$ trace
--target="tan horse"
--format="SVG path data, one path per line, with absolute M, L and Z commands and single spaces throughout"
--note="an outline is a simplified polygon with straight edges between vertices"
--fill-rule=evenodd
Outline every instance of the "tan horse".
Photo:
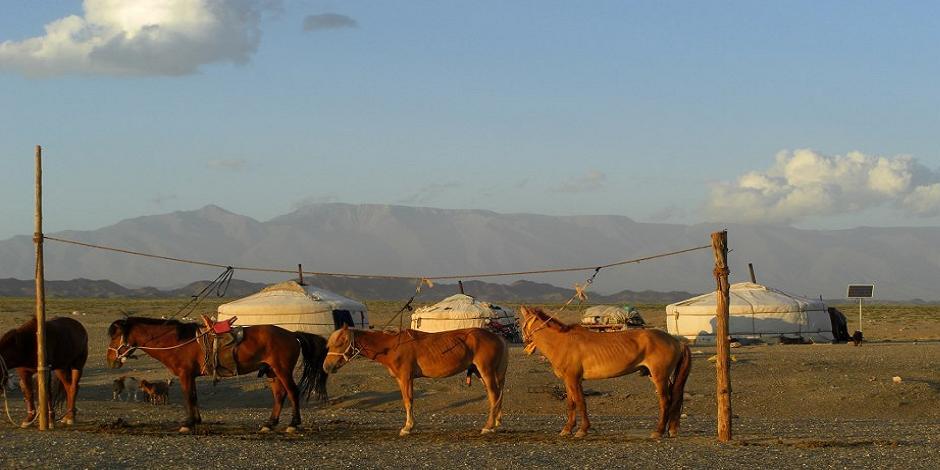
M 465 371 L 473 364 L 478 369 L 487 392 L 490 407 L 487 422 L 480 433 L 491 433 L 500 425 L 502 403 L 508 359 L 508 348 L 503 339 L 493 333 L 480 328 L 473 328 L 434 333 L 407 330 L 397 333 L 387 333 L 352 329 L 345 326 L 331 334 L 327 345 L 329 351 L 323 365 L 326 373 L 332 373 L 357 356 L 362 355 L 385 366 L 399 384 L 406 415 L 405 425 L 400 430 L 400 436 L 408 436 L 414 426 L 413 405 L 413 379 L 423 377 L 440 378 L 452 376 Z
M 584 437 L 590 427 L 581 380 L 611 378 L 639 371 L 644 375 L 649 375 L 659 397 L 659 420 L 653 438 L 660 438 L 668 425 L 671 438 L 677 436 L 683 402 L 684 388 L 691 368 L 691 354 L 688 346 L 669 334 L 657 329 L 644 329 L 607 332 L 594 332 L 577 325 L 567 325 L 538 309 L 521 306 L 520 311 L 524 317 L 523 332 L 529 352 L 534 345 L 549 360 L 556 376 L 565 382 L 567 393 L 567 421 L 560 434 L 569 436 L 576 423 L 575 411 L 580 413 L 581 423 L 575 437 Z

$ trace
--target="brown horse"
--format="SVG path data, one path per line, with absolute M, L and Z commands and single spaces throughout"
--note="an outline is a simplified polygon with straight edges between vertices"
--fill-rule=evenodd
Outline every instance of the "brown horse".
M 575 410 L 580 413 L 581 423 L 575 437 L 584 437 L 590 427 L 581 380 L 611 378 L 639 371 L 644 375 L 649 375 L 659 397 L 659 419 L 652 438 L 661 438 L 668 424 L 670 437 L 677 437 L 683 402 L 684 388 L 691 368 L 691 354 L 688 346 L 669 334 L 657 329 L 628 330 L 611 332 L 594 332 L 577 325 L 567 325 L 538 309 L 523 306 L 519 309 L 524 318 L 523 329 L 528 351 L 535 346 L 549 360 L 556 376 L 565 382 L 567 394 L 567 421 L 560 434 L 569 435 L 576 423 Z
M 502 403 L 508 359 L 508 348 L 503 339 L 493 333 L 481 328 L 473 328 L 433 333 L 427 333 L 408 329 L 395 334 L 353 329 L 344 326 L 332 334 L 328 341 L 329 352 L 323 366 L 325 371 L 332 373 L 360 354 L 385 366 L 399 384 L 406 415 L 405 425 L 400 430 L 400 436 L 408 435 L 414 426 L 413 405 L 413 379 L 423 377 L 439 378 L 448 377 L 466 371 L 471 365 L 476 366 L 486 389 L 490 407 L 487 422 L 480 433 L 491 433 L 500 425 Z
M 261 432 L 269 432 L 278 423 L 285 396 L 291 400 L 293 413 L 287 432 L 294 432 L 301 423 L 299 406 L 301 396 L 309 396 L 312 390 L 316 396 L 325 398 L 327 374 L 321 369 L 326 352 L 325 341 L 322 337 L 308 333 L 292 332 L 273 325 L 259 325 L 244 328 L 244 338 L 237 348 L 237 368 L 240 373 L 249 373 L 260 370 L 259 375 L 268 377 L 274 398 L 274 405 L 271 415 L 261 428 Z M 188 416 L 178 431 L 189 432 L 195 424 L 201 423 L 195 384 L 195 378 L 204 375 L 206 358 L 196 338 L 207 333 L 199 331 L 198 324 L 139 317 L 129 317 L 112 322 L 108 331 L 111 338 L 107 354 L 107 361 L 112 368 L 120 368 L 136 349 L 142 350 L 166 366 L 179 380 Z M 293 370 L 302 354 L 302 374 L 299 386 L 293 379 Z
M 62 422 L 67 425 L 74 424 L 76 412 L 75 403 L 81 377 L 88 355 L 88 339 L 86 330 L 79 322 L 70 318 L 57 317 L 45 322 L 46 352 L 46 361 L 66 392 L 67 410 Z M 36 319 L 31 319 L 19 327 L 8 331 L 0 339 L 0 372 L 5 380 L 9 369 L 17 368 L 27 408 L 27 415 L 20 427 L 28 427 L 34 420 L 36 413 L 32 383 L 32 375 L 37 372 L 37 362 Z M 50 424 L 54 421 L 53 410 L 50 406 Z

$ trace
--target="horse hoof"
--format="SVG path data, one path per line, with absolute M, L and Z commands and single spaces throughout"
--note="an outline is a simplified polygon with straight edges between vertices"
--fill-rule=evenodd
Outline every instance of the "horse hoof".
M 570 430 L 563 429 L 559 434 L 559 436 L 567 436 L 571 434 Z
M 670 432 L 669 430 L 669 436 L 670 438 L 674 438 L 678 437 L 679 433 L 675 430 L 671 430 Z
M 266 426 L 262 426 L 259 431 L 261 433 L 268 433 L 272 430 L 271 429 L 269 426 L 265 425 Z
M 484 428 L 481 430 L 481 434 L 485 434 L 494 433 L 496 432 L 496 430 L 492 428 Z
M 650 438 L 653 439 L 660 439 L 662 436 L 662 434 L 654 431 L 654 432 L 651 433 Z
M 191 432 L 191 428 L 187 426 L 181 426 L 178 432 L 182 434 Z
M 20 424 L 21 429 L 22 428 L 27 428 L 31 426 L 31 422 L 29 422 L 25 421 Z
M 580 430 L 576 432 L 574 436 L 576 438 L 581 438 L 586 436 L 587 435 L 587 431 Z
M 288 426 L 285 430 L 286 433 L 291 434 L 296 432 L 297 431 L 297 427 L 293 426 Z
M 406 436 L 410 435 L 410 431 L 405 429 L 401 429 L 399 433 L 399 435 L 403 437 Z

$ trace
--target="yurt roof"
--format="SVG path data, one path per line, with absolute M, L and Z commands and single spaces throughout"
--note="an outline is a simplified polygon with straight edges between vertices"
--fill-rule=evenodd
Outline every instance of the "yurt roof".
M 798 312 L 826 310 L 825 304 L 819 300 L 810 299 L 794 295 L 759 284 L 747 282 L 740 282 L 730 286 L 730 300 L 729 311 L 730 315 L 739 314 L 764 313 Z M 689 313 L 700 313 L 714 315 L 717 304 L 716 294 L 712 292 L 666 306 L 667 312 L 673 312 L 678 310 Z
M 234 310 L 256 308 L 275 309 L 281 308 L 297 312 L 306 311 L 340 310 L 359 311 L 366 311 L 367 307 L 363 303 L 315 286 L 301 285 L 295 281 L 287 281 L 265 287 L 258 293 L 219 306 L 219 312 L 225 313 L 228 309 Z
M 435 304 L 417 309 L 412 316 L 414 317 L 433 318 L 447 318 L 471 316 L 480 317 L 492 317 L 511 316 L 515 314 L 510 308 L 504 308 L 494 304 L 476 299 L 474 297 L 463 294 L 456 294 L 442 300 Z
M 582 314 L 582 318 L 586 318 L 601 317 L 613 319 L 619 322 L 626 322 L 629 318 L 630 314 L 629 310 L 621 306 L 603 305 L 597 305 L 585 309 Z

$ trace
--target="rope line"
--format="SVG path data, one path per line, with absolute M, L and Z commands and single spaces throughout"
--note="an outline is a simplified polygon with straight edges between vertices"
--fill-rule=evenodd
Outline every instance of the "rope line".
M 536 269 L 524 271 L 501 272 L 468 274 L 454 274 L 438 276 L 403 275 L 370 274 L 312 271 L 301 271 L 307 275 L 369 279 L 402 279 L 423 281 L 485 278 L 568 272 L 591 271 L 640 262 L 711 248 L 711 244 L 697 247 L 674 251 L 643 257 L 618 261 L 606 264 L 589 266 Z M 219 268 L 258 272 L 297 274 L 298 270 L 243 266 L 233 266 L 202 261 L 172 257 L 76 241 L 43 235 L 44 239 L 62 243 L 115 252 L 163 260 Z

